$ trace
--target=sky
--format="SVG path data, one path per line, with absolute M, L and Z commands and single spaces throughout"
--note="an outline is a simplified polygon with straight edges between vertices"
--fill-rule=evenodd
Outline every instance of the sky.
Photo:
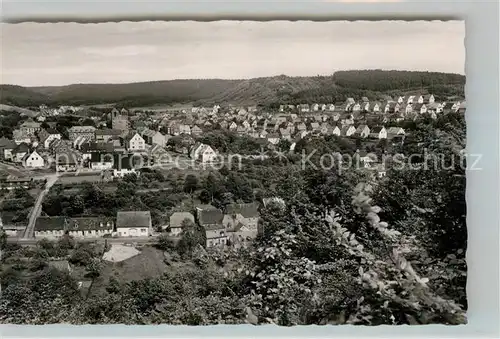
M 323 22 L 301 21 L 272 21 L 268 22 L 246 21 L 222 21 L 206 22 L 184 21 L 145 21 L 130 22 L 82 24 L 76 23 L 37 23 L 1 24 L 1 50 L 0 55 L 1 83 L 25 86 L 40 86 L 63 85 L 78 83 L 122 83 L 159 80 L 212 78 L 239 79 L 279 75 L 300 76 L 329 75 L 338 70 L 359 69 L 390 69 L 449 72 L 465 74 L 465 25 L 463 21 L 337 21 Z

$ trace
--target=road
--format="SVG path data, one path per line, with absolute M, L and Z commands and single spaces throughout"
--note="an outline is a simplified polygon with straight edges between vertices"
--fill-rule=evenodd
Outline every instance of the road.
M 53 185 L 57 182 L 59 176 L 57 173 L 55 174 L 46 175 L 39 178 L 42 179 L 47 179 L 47 181 L 44 189 L 38 196 L 34 206 L 31 211 L 28 224 L 25 230 L 23 237 L 25 239 L 30 239 L 34 237 L 34 230 L 36 219 L 40 216 L 42 208 L 42 203 L 45 196 Z
M 157 241 L 156 236 L 151 236 L 149 237 L 136 237 L 132 238 L 132 237 L 128 238 L 124 237 L 118 238 L 75 238 L 75 241 L 80 242 L 94 242 L 103 243 L 107 240 L 108 243 L 113 244 L 118 244 L 131 243 L 142 244 L 153 243 Z M 35 245 L 41 239 L 29 238 L 22 238 L 8 237 L 6 242 L 13 243 L 17 243 L 21 245 Z

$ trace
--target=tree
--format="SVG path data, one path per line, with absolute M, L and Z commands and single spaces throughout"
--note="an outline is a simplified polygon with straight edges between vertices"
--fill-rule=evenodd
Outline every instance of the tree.
M 193 175 L 194 174 L 190 174 L 186 176 L 184 184 L 184 191 L 191 194 L 198 188 L 198 180 L 197 176 Z

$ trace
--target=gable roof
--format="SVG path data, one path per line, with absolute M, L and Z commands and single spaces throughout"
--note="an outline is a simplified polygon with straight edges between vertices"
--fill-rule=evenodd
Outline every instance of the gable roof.
M 151 215 L 150 211 L 119 211 L 117 213 L 116 228 L 133 227 L 151 227 Z
M 194 223 L 195 219 L 192 213 L 188 212 L 174 212 L 170 217 L 169 221 L 170 227 L 181 227 L 184 220 L 189 220 Z
M 62 216 L 43 216 L 37 218 L 35 224 L 35 231 L 47 231 L 60 230 L 64 230 L 66 223 L 66 218 Z
M 254 218 L 259 216 L 258 208 L 258 204 L 254 203 L 246 203 L 244 204 L 232 204 L 227 206 L 226 209 L 226 214 L 241 214 L 243 217 L 248 218 Z
M 198 216 L 200 225 L 204 226 L 207 225 L 222 225 L 223 215 L 222 211 L 216 208 L 198 208 Z
M 113 230 L 113 224 L 111 218 L 92 217 L 78 217 L 76 218 L 72 218 L 68 219 L 66 230 L 73 231 L 96 230 Z

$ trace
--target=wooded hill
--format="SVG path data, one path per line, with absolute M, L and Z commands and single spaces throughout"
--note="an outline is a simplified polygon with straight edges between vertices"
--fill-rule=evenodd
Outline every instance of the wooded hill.
M 64 86 L 36 87 L 25 87 L 13 85 L 0 85 L 0 103 L 23 107 L 43 104 L 52 105 L 85 105 L 113 103 L 128 107 L 161 104 L 186 103 L 209 105 L 217 103 L 278 105 L 285 102 L 293 104 L 319 102 L 335 102 L 342 101 L 349 97 L 357 97 L 366 96 L 371 99 L 376 99 L 385 94 L 403 94 L 417 91 L 421 93 L 432 92 L 438 99 L 450 96 L 464 96 L 465 76 L 457 74 L 430 72 L 391 71 L 375 70 L 354 70 L 352 71 L 339 71 L 330 76 L 298 77 L 278 76 L 239 80 L 209 79 L 193 79 L 131 83 L 127 84 L 76 84 Z

